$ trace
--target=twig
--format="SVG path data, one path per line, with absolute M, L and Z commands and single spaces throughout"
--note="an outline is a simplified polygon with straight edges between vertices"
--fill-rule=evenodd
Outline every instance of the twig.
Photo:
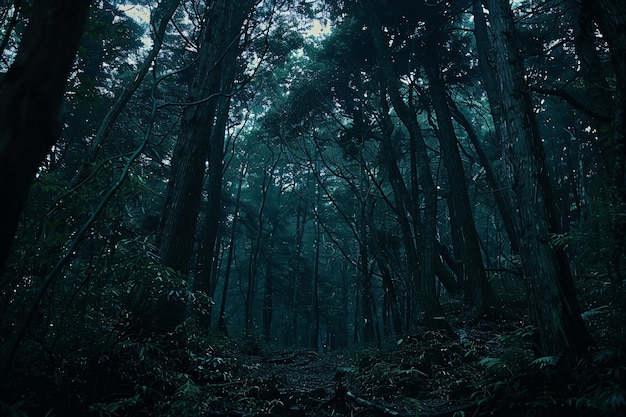
M 406 413 L 397 411 L 380 404 L 372 402 L 357 396 L 350 391 L 345 386 L 341 385 L 337 389 L 335 399 L 343 399 L 348 400 L 358 405 L 370 408 L 385 415 L 396 417 L 414 417 L 415 413 Z M 451 417 L 456 413 L 463 412 L 469 409 L 479 406 L 480 402 L 476 401 L 470 403 L 464 404 L 441 411 L 437 411 L 429 407 L 420 404 L 420 416 L 429 417 Z

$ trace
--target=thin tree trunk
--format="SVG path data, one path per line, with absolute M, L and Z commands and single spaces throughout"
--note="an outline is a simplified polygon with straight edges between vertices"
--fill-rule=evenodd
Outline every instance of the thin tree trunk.
M 400 119 L 409 132 L 410 140 L 414 141 L 419 180 L 422 187 L 424 198 L 423 216 L 421 223 L 419 252 L 416 259 L 410 263 L 424 312 L 424 323 L 428 328 L 450 330 L 449 324 L 440 318 L 445 316 L 436 294 L 435 281 L 435 257 L 437 256 L 436 233 L 437 194 L 431 171 L 427 148 L 421 133 L 415 113 L 404 101 L 400 92 L 397 78 L 392 67 L 386 42 L 383 36 L 379 18 L 373 13 L 369 13 L 369 21 L 377 62 L 380 68 L 383 91 L 386 91 L 393 106 Z M 371 10 L 375 10 L 372 6 Z
M 146 75 L 152 66 L 161 49 L 168 25 L 180 3 L 180 0 L 168 0 L 160 3 L 155 11 L 152 21 L 153 25 L 156 29 L 154 36 L 152 48 L 139 68 L 133 79 L 116 98 L 114 102 L 111 106 L 102 120 L 94 137 L 89 150 L 72 182 L 74 186 L 81 182 L 85 177 L 92 163 L 96 160 L 98 152 L 102 147 L 118 118 L 136 91 L 142 83 Z
M 429 80 L 431 96 L 437 117 L 438 137 L 448 178 L 448 193 L 447 200 L 449 208 L 453 243 L 455 256 L 461 261 L 462 269 L 461 282 L 467 299 L 471 305 L 477 308 L 478 314 L 484 314 L 493 302 L 495 297 L 489 284 L 482 259 L 479 237 L 476 228 L 468 196 L 466 179 L 463 165 L 458 147 L 458 142 L 452 121 L 452 116 L 446 100 L 447 95 L 441 75 L 436 51 L 430 59 L 423 61 Z M 429 45 L 435 51 L 436 45 Z
M 231 224 L 231 229 L 227 259 L 224 276 L 224 285 L 220 304 L 217 330 L 227 334 L 227 330 L 225 316 L 228 290 L 230 282 L 230 276 L 234 254 L 235 238 L 236 229 L 239 217 L 239 209 L 241 198 L 241 193 L 243 182 L 247 171 L 247 167 L 245 164 L 241 169 L 241 174 L 238 185 L 235 203 L 235 207 L 233 216 L 233 220 Z
M 294 242 L 295 246 L 294 258 L 292 271 L 293 277 L 291 306 L 292 312 L 292 316 L 290 326 L 294 345 L 298 345 L 298 335 L 299 295 L 300 285 L 302 278 L 301 257 L 305 223 L 306 223 L 306 209 L 298 205 L 296 213 L 296 226 Z
M 395 335 L 402 335 L 402 322 L 396 292 L 395 285 L 393 281 L 392 275 L 385 258 L 383 248 L 376 234 L 376 227 L 373 220 L 374 203 L 369 203 L 370 208 L 368 215 L 368 225 L 372 235 L 369 239 L 371 250 L 373 254 L 380 271 L 382 279 L 385 303 L 391 314 L 392 327 Z
M 257 228 L 254 239 L 251 238 L 250 258 L 248 264 L 248 283 L 246 295 L 244 317 L 245 317 L 244 330 L 246 336 L 252 336 L 252 331 L 254 327 L 254 309 L 256 298 L 257 276 L 259 265 L 259 260 L 262 254 L 261 245 L 263 234 L 264 225 L 266 221 L 265 212 L 269 191 L 272 186 L 276 166 L 280 160 L 280 156 L 277 156 L 273 164 L 264 170 L 263 182 L 261 188 L 261 199 L 257 213 Z M 275 156 L 272 154 L 269 160 Z
M 366 203 L 363 199 L 368 198 L 361 194 L 359 212 L 359 219 L 357 223 L 357 227 L 359 232 L 359 269 L 362 282 L 361 295 L 362 316 L 363 330 L 363 342 L 370 342 L 376 339 L 376 335 L 374 323 L 374 298 L 372 284 L 372 275 L 369 267 L 368 234 L 365 213 L 365 207 Z
M 320 350 L 319 349 L 320 319 L 319 296 L 319 274 L 320 252 L 320 220 L 317 218 L 313 225 L 314 226 L 313 257 L 313 266 L 311 274 L 311 322 L 312 322 L 310 338 L 310 348 L 316 351 Z M 319 203 L 319 195 L 316 188 L 316 211 Z
M 262 310 L 262 326 L 263 338 L 266 343 L 271 342 L 271 329 L 273 317 L 273 268 L 274 238 L 276 231 L 276 223 L 277 219 L 274 218 L 271 226 L 272 230 L 266 241 L 267 246 L 267 252 L 265 255 L 265 280 Z

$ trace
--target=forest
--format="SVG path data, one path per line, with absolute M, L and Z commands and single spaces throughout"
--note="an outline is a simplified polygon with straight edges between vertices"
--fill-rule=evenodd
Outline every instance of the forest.
M 612 0 L 6 0 L 0 8 L 0 417 L 124 416 L 189 417 L 295 416 L 499 417 L 626 416 L 626 1 Z

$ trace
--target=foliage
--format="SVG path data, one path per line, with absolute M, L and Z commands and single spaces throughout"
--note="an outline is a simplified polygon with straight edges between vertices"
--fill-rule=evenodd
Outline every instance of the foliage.
M 547 415 L 567 413 L 618 416 L 626 408 L 624 291 L 607 283 L 619 241 L 613 222 L 619 215 L 612 186 L 614 124 L 593 109 L 598 86 L 612 103 L 615 79 L 606 42 L 595 28 L 590 48 L 598 53 L 606 88 L 579 71 L 578 19 L 571 16 L 580 2 L 514 2 L 517 28 L 527 74 L 520 74 L 528 84 L 553 194 L 554 221 L 564 227 L 545 236 L 554 249 L 569 255 L 584 319 L 596 343 L 589 355 L 567 364 L 564 352 L 538 357 L 538 330 L 528 317 L 529 296 L 520 256 L 512 251 L 495 198 L 477 147 L 483 146 L 497 176 L 504 178 L 508 146 L 497 133 L 498 122 L 479 67 L 474 22 L 469 1 L 406 2 L 389 0 L 359 2 L 261 1 L 231 43 L 241 42 L 232 91 L 222 91 L 226 137 L 216 249 L 207 291 L 196 291 L 200 266 L 181 272 L 161 264 L 158 236 L 173 159 L 184 114 L 199 107 L 184 105 L 190 92 L 205 19 L 203 2 L 183 0 L 167 31 L 163 48 L 151 65 L 154 71 L 128 102 L 100 150 L 91 149 L 98 126 L 142 60 L 153 28 L 136 22 L 111 1 L 96 2 L 68 89 L 63 133 L 34 180 L 9 262 L 0 278 L 0 352 L 2 356 L 23 324 L 27 334 L 6 380 L 0 382 L 0 413 L 8 415 L 199 416 L 235 410 L 248 415 L 303 414 L 312 408 L 332 416 L 338 393 L 290 389 L 289 369 L 268 366 L 285 360 L 301 372 L 317 353 L 270 354 L 267 347 L 323 350 L 352 349 L 352 357 L 337 365 L 334 384 L 417 416 L 456 405 L 451 415 Z M 421 129 L 438 191 L 437 236 L 442 248 L 453 247 L 447 176 L 437 138 L 440 133 L 423 65 L 437 53 L 448 105 L 468 119 L 470 127 L 455 125 L 473 215 L 492 287 L 500 289 L 487 315 L 467 318 L 466 299 L 440 291 L 447 319 L 457 335 L 421 328 L 423 298 L 416 285 L 406 242 L 423 245 L 419 231 L 425 191 L 416 175 L 415 144 L 390 101 L 379 62 L 389 58 L 399 93 Z M 148 145 L 121 189 L 90 229 L 53 284 L 43 292 L 45 277 L 108 189 L 148 126 L 153 127 Z M 17 25 L 8 36 L 0 67 L 4 70 L 12 59 L 32 2 L 0 6 L 0 28 L 10 27 L 13 15 Z M 194 323 L 198 316 L 216 318 L 214 304 L 224 293 L 227 340 Z M 161 335 L 156 317 L 182 306 L 188 318 L 183 324 Z M 434 254 L 456 285 L 467 287 L 457 252 L 447 260 Z M 388 49 L 377 55 L 371 37 L 372 15 L 380 18 Z M 200 187 L 200 211 L 196 214 L 202 226 L 215 191 Z M 313 23 L 332 23 L 330 34 L 320 38 L 306 33 Z M 151 2 L 129 2 L 125 5 L 157 15 Z M 362 343 L 365 325 L 371 326 L 376 346 Z M 95 152 L 85 178 L 79 178 L 87 152 Z M 400 186 L 407 187 L 405 208 L 394 196 Z M 164 105 L 156 116 L 149 111 L 153 96 Z M 198 263 L 206 246 L 194 245 L 193 262 Z M 400 178 L 394 178 L 384 160 L 394 160 Z M 397 328 L 389 325 L 394 307 L 399 316 Z M 403 240 L 402 218 L 413 233 Z M 392 147 L 383 147 L 383 134 L 389 133 Z M 344 407 L 345 415 L 358 414 L 357 408 Z M 194 242 L 203 240 L 198 226 Z M 228 264 L 230 284 L 224 283 Z

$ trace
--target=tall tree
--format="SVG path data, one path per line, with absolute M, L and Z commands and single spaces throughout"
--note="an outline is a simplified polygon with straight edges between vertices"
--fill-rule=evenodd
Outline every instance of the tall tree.
M 19 46 L 15 59 L 2 81 L 0 93 L 0 191 L 5 201 L 0 211 L 3 220 L 0 224 L 0 276 L 3 270 L 32 181 L 44 158 L 58 139 L 62 128 L 60 117 L 66 82 L 77 52 L 90 5 L 88 1 L 73 1 L 47 0 L 37 3 L 32 9 L 29 22 Z M 32 316 L 32 310 L 24 320 L 21 329 L 3 361 L 0 375 L 3 379 Z
M 448 323 L 442 319 L 444 313 L 435 290 L 435 277 L 436 263 L 435 259 L 438 255 L 436 237 L 437 193 L 431 170 L 431 165 L 426 144 L 421 131 L 415 110 L 405 102 L 400 90 L 398 77 L 395 73 L 388 47 L 389 43 L 385 38 L 381 21 L 372 2 L 366 2 L 370 30 L 377 62 L 379 67 L 381 84 L 398 116 L 408 131 L 417 170 L 415 174 L 423 193 L 424 204 L 423 216 L 419 216 L 416 203 L 406 208 L 413 210 L 413 218 L 420 226 L 419 235 L 415 236 L 415 242 L 419 242 L 418 252 L 409 267 L 415 281 L 424 313 L 424 320 L 427 327 L 449 329 Z M 388 159 L 393 155 L 392 149 L 387 148 L 384 152 Z M 404 240 L 408 243 L 412 239 L 405 236 Z M 404 227 L 404 235 L 408 234 L 409 230 Z M 389 113 L 382 111 L 383 116 Z
M 493 32 L 493 46 L 500 89 L 499 93 L 502 112 L 502 129 L 506 129 L 510 143 L 506 143 L 511 185 L 515 193 L 515 218 L 523 270 L 530 286 L 531 318 L 538 328 L 540 339 L 540 353 L 546 356 L 563 354 L 567 362 L 573 356 L 586 354 L 590 339 L 582 320 L 573 288 L 573 282 L 567 259 L 562 249 L 552 245 L 552 235 L 557 232 L 551 213 L 550 185 L 546 178 L 544 150 L 537 128 L 529 90 L 524 77 L 525 70 L 517 39 L 513 16 L 508 0 L 487 0 L 490 21 Z
M 426 36 L 426 48 L 431 54 L 431 59 L 425 59 L 423 64 L 429 80 L 431 97 L 437 118 L 438 134 L 439 141 L 448 178 L 448 191 L 447 200 L 450 212 L 454 254 L 461 263 L 461 281 L 467 298 L 470 304 L 476 307 L 480 314 L 484 313 L 493 301 L 494 295 L 488 281 L 482 259 L 480 248 L 480 242 L 472 212 L 468 195 L 467 182 L 456 135 L 452 121 L 452 116 L 448 103 L 448 93 L 445 87 L 440 63 L 439 52 L 445 39 L 441 39 L 439 30 L 443 24 L 440 20 L 440 16 L 435 16 L 426 24 L 430 31 Z
M 17 226 L 32 180 L 44 158 L 59 137 L 62 126 L 60 117 L 66 81 L 75 58 L 89 8 L 90 2 L 85 0 L 41 0 L 34 5 L 27 28 L 20 43 L 15 59 L 2 81 L 0 96 L 0 192 L 5 202 L 0 209 L 0 274 L 7 259 Z
M 615 241 L 611 260 L 612 266 L 611 277 L 614 283 L 621 283 L 623 278 L 621 272 L 621 260 L 623 256 L 626 240 L 626 29 L 626 4 L 619 0 L 601 0 L 595 1 L 583 0 L 584 11 L 593 16 L 609 46 L 616 82 L 616 87 L 614 95 L 615 109 L 613 124 L 613 148 L 614 156 L 612 172 L 613 182 L 613 198 L 614 210 L 612 232 Z
M 489 32 L 482 0 L 472 0 L 472 10 L 474 21 L 474 36 L 476 40 L 476 51 L 479 58 L 478 63 L 485 91 L 487 95 L 497 138 L 500 143 L 507 142 L 506 136 L 507 132 L 503 130 L 500 122 L 502 110 L 499 98 L 498 88 L 493 60 L 493 52 L 490 47 Z M 487 158 L 478 154 L 486 171 L 493 190 L 495 200 L 500 212 L 511 246 L 511 250 L 515 255 L 519 252 L 514 223 L 511 214 L 513 210 L 511 206 L 513 199 L 512 193 L 501 182 Z M 468 131 L 468 135 L 471 128 L 466 122 L 459 121 Z M 481 148 L 478 145 L 477 150 Z
M 176 143 L 171 163 L 172 169 L 165 198 L 157 240 L 157 244 L 162 263 L 185 275 L 189 272 L 196 232 L 198 216 L 206 165 L 213 138 L 224 138 L 214 130 L 217 109 L 227 112 L 228 106 L 218 107 L 220 97 L 229 96 L 232 92 L 219 90 L 224 84 L 225 69 L 232 69 L 233 65 L 226 61 L 227 58 L 236 59 L 237 55 L 229 53 L 230 49 L 239 47 L 240 28 L 247 14 L 252 6 L 252 2 L 246 2 L 245 7 L 223 0 L 216 0 L 207 4 L 205 12 L 196 72 L 190 88 L 188 101 L 182 115 L 181 130 Z M 166 330 L 170 330 L 184 320 L 184 309 L 182 303 L 177 299 L 177 306 L 170 302 L 173 311 L 162 310 L 165 316 L 157 320 Z M 217 145 L 215 150 L 222 159 L 223 149 Z M 221 176 L 221 164 L 215 164 L 218 168 Z

